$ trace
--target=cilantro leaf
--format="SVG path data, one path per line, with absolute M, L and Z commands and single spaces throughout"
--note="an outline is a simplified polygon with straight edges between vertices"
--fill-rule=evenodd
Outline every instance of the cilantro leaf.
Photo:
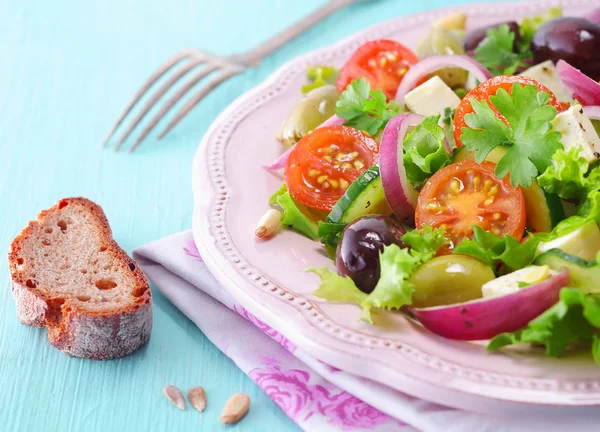
M 385 95 L 382 90 L 378 89 L 374 91 L 370 90 L 370 85 L 367 80 L 363 78 L 359 78 L 351 83 L 341 95 L 339 100 L 336 104 L 336 114 L 346 121 L 345 125 L 364 131 L 373 136 L 377 134 L 379 130 L 383 128 L 392 117 L 400 113 L 400 107 L 397 102 L 393 101 L 387 102 Z
M 440 116 L 437 115 L 426 118 L 407 135 L 403 143 L 404 153 L 403 161 L 406 170 L 407 178 L 412 185 L 417 188 L 423 184 L 436 172 L 450 163 L 450 156 L 444 146 L 444 131 L 438 124 Z
M 525 19 L 520 23 L 520 35 L 519 48 L 521 52 L 530 49 L 530 45 L 534 35 L 541 25 L 548 21 L 558 18 L 562 16 L 562 6 L 557 7 L 548 8 L 543 14 Z
M 492 149 L 500 145 L 509 148 L 498 163 L 494 174 L 501 179 L 510 173 L 510 181 L 513 186 L 530 186 L 533 180 L 540 172 L 544 172 L 551 164 L 551 156 L 561 148 L 560 133 L 552 130 L 551 120 L 556 116 L 556 109 L 548 104 L 550 94 L 540 91 L 533 85 L 522 86 L 513 82 L 512 95 L 503 89 L 499 89 L 496 95 L 490 97 L 490 102 L 508 122 L 509 127 L 500 119 L 485 100 L 480 102 L 473 98 L 470 100 L 475 113 L 466 114 L 465 119 L 468 128 L 462 128 L 461 140 L 468 150 L 476 152 L 476 159 L 480 164 Z
M 464 240 L 454 249 L 453 253 L 472 256 L 481 260 L 493 268 L 497 267 L 498 263 L 502 263 L 512 270 L 517 270 L 526 267 L 532 263 L 540 240 L 538 236 L 532 236 L 526 241 L 522 243 L 517 240 L 511 235 L 506 235 L 503 237 L 498 237 L 478 226 L 474 226 L 474 236 L 473 240 Z
M 507 345 L 517 344 L 530 342 L 545 345 L 547 356 L 560 356 L 569 345 L 575 342 L 582 341 L 592 342 L 592 353 L 596 362 L 600 365 L 600 349 L 598 339 L 596 334 L 600 328 L 600 297 L 587 295 L 581 290 L 574 288 L 563 288 L 560 293 L 560 299 L 558 303 L 530 322 L 526 328 L 512 333 L 504 333 L 493 338 L 486 349 L 492 351 Z
M 339 242 L 342 232 L 348 224 L 344 223 L 323 222 L 321 221 L 318 225 L 318 236 L 320 237 L 322 244 L 336 246 Z
M 512 32 L 507 24 L 503 24 L 497 27 L 489 29 L 486 34 L 486 38 L 476 47 L 474 55 L 475 59 L 488 69 L 494 76 L 501 75 L 513 75 L 521 67 L 526 66 L 525 60 L 532 57 L 531 51 L 528 48 L 522 52 L 515 52 L 514 49 L 516 35 Z
M 301 90 L 303 94 L 307 93 L 316 88 L 321 87 L 328 84 L 334 84 L 337 78 L 339 71 L 335 67 L 331 66 L 311 66 L 307 68 L 306 76 L 311 82 L 303 86 Z

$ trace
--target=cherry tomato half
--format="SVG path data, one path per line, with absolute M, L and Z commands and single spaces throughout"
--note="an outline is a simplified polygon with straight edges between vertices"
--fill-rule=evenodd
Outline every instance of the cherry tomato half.
M 502 88 L 512 95 L 512 87 L 514 82 L 524 85 L 534 85 L 540 90 L 550 94 L 550 99 L 548 103 L 556 108 L 560 112 L 567 110 L 570 105 L 558 101 L 553 93 L 546 87 L 533 79 L 523 76 L 518 75 L 516 76 L 498 76 L 490 79 L 472 90 L 464 97 L 456 110 L 454 118 L 454 136 L 457 147 L 463 146 L 460 137 L 462 134 L 462 128 L 468 127 L 465 121 L 465 116 L 470 113 L 474 112 L 471 103 L 473 97 L 479 101 L 486 100 L 498 117 L 508 125 L 508 121 L 503 116 L 490 101 L 490 96 L 495 96 L 497 91 Z
M 382 39 L 368 42 L 358 48 L 342 68 L 338 77 L 336 84 L 337 89 L 342 93 L 353 80 L 363 77 L 370 83 L 372 89 L 381 89 L 385 94 L 388 100 L 394 99 L 399 85 L 404 76 L 410 67 L 419 61 L 418 57 L 409 49 L 399 43 L 392 40 Z
M 473 237 L 473 226 L 478 226 L 498 236 L 509 234 L 520 240 L 524 233 L 526 221 L 525 201 L 521 189 L 511 186 L 508 175 L 503 179 L 498 179 L 494 174 L 495 164 L 486 161 L 480 164 L 473 160 L 469 160 L 450 165 L 435 173 L 427 182 L 419 195 L 415 216 L 417 229 L 425 225 L 430 225 L 436 228 L 443 228 L 452 242 L 450 249 L 462 241 Z
M 289 192 L 294 199 L 308 207 L 320 210 L 330 211 L 352 182 L 377 161 L 378 145 L 369 135 L 350 127 L 341 126 L 317 128 L 302 138 L 291 153 L 286 164 L 285 179 Z

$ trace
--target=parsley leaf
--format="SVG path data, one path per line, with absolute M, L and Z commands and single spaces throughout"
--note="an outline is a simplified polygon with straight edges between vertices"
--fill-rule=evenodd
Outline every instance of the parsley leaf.
M 470 100 L 475 113 L 466 114 L 465 119 L 468 128 L 462 128 L 461 140 L 468 150 L 476 152 L 476 159 L 480 164 L 492 149 L 503 145 L 509 149 L 498 162 L 495 171 L 497 177 L 502 178 L 510 173 L 510 181 L 513 186 L 530 186 L 538 173 L 543 172 L 551 165 L 551 156 L 561 148 L 560 133 L 552 130 L 551 120 L 556 116 L 557 109 L 548 104 L 550 94 L 540 91 L 533 85 L 522 86 L 513 82 L 512 95 L 503 89 L 499 89 L 495 96 L 491 96 L 490 100 L 499 113 L 505 117 L 510 126 L 506 125 L 496 114 L 486 100 L 478 101 L 474 98 Z
M 474 55 L 475 59 L 488 69 L 494 76 L 503 75 L 514 75 L 518 68 L 526 66 L 526 59 L 533 58 L 528 46 L 523 52 L 514 52 L 515 37 L 515 33 L 510 31 L 510 27 L 505 23 L 497 27 L 489 29 L 486 34 L 486 38 L 476 47 Z
M 337 78 L 339 71 L 335 67 L 331 66 L 311 66 L 307 68 L 306 76 L 311 82 L 303 86 L 301 90 L 303 94 L 307 93 L 316 88 L 321 87 L 328 84 L 334 84 Z
M 444 146 L 444 131 L 438 124 L 440 116 L 438 115 L 426 118 L 407 135 L 403 142 L 404 156 L 403 161 L 406 171 L 408 181 L 416 188 L 421 186 L 436 172 L 447 165 L 451 162 L 450 157 Z
M 366 132 L 373 137 L 384 127 L 391 118 L 400 113 L 401 110 L 399 104 L 394 100 L 387 102 L 385 95 L 382 90 L 379 89 L 372 91 L 367 80 L 363 78 L 359 78 L 351 83 L 341 95 L 339 100 L 336 104 L 336 114 L 347 122 L 344 124 Z
M 318 225 L 318 234 L 323 244 L 328 245 L 336 246 L 339 242 L 342 233 L 345 228 L 348 224 L 346 223 L 337 223 L 325 221 L 326 222 L 321 221 Z
M 596 363 L 600 364 L 600 348 L 597 333 L 600 328 L 600 297 L 587 295 L 581 290 L 574 288 L 563 288 L 560 293 L 560 299 L 558 303 L 530 322 L 526 328 L 512 333 L 504 333 L 494 337 L 488 345 L 486 349 L 492 351 L 508 345 L 530 342 L 545 345 L 547 356 L 560 356 L 570 344 L 580 341 L 592 342 L 592 354 Z
M 454 249 L 453 253 L 472 256 L 481 260 L 493 268 L 497 267 L 498 263 L 502 263 L 512 270 L 517 270 L 529 266 L 533 261 L 540 240 L 537 236 L 532 236 L 526 241 L 521 243 L 509 234 L 502 237 L 498 237 L 478 226 L 474 226 L 474 236 L 473 240 L 464 240 Z

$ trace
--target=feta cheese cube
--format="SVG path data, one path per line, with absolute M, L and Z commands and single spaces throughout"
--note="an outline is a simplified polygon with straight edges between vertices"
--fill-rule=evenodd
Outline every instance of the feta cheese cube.
M 490 281 L 482 286 L 482 293 L 484 298 L 486 298 L 510 294 L 521 289 L 518 284 L 521 282 L 525 282 L 529 284 L 535 284 L 554 276 L 558 274 L 558 272 L 551 270 L 546 266 L 531 266 L 513 272 Z M 537 280 L 533 280 L 531 276 L 534 276 Z
M 449 108 L 453 110 L 457 108 L 460 103 L 460 99 L 451 88 L 446 85 L 437 75 L 430 79 L 407 94 L 404 99 L 404 103 L 409 110 L 413 112 L 424 116 L 441 115 L 440 120 L 440 125 L 443 125 L 443 118 L 445 109 Z
M 590 120 L 585 114 L 583 109 L 580 105 L 576 105 L 557 115 L 552 122 L 553 129 L 562 134 L 561 141 L 565 150 L 568 151 L 573 148 L 581 148 L 580 155 L 590 162 L 594 161 L 600 157 L 600 138 L 596 132 L 593 125 Z
M 569 103 L 574 100 L 573 96 L 566 86 L 563 83 L 554 64 L 551 60 L 541 63 L 530 68 L 520 74 L 535 80 L 546 87 L 551 90 L 559 101 Z

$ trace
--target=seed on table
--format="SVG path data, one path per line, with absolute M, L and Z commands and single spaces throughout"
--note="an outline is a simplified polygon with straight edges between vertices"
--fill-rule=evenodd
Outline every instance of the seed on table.
M 283 216 L 281 212 L 275 209 L 268 209 L 265 213 L 261 218 L 259 222 L 255 231 L 256 237 L 263 238 L 267 237 L 274 233 L 280 224 Z
M 244 417 L 248 411 L 250 406 L 250 398 L 247 394 L 243 393 L 236 393 L 231 396 L 224 406 L 221 416 L 221 422 L 224 424 L 233 424 L 237 423 L 240 419 Z
M 166 397 L 177 407 L 182 410 L 186 410 L 186 403 L 183 395 L 181 391 L 178 387 L 172 385 L 168 385 L 163 388 L 163 392 Z
M 202 412 L 205 410 L 207 402 L 205 391 L 202 386 L 198 386 L 188 390 L 187 396 L 188 400 L 192 406 L 200 412 Z

